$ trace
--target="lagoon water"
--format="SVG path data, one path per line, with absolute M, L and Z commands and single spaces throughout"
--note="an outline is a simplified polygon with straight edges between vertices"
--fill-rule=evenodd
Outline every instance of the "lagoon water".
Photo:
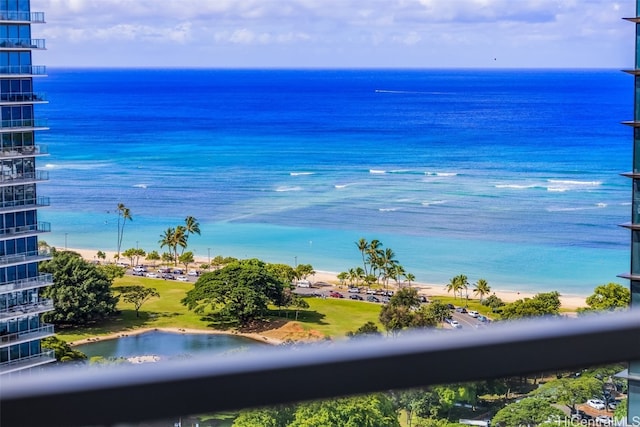
M 139 356 L 158 356 L 161 360 L 165 360 L 206 354 L 211 355 L 219 355 L 233 352 L 246 351 L 253 347 L 266 345 L 248 338 L 223 334 L 197 334 L 175 333 L 159 331 L 151 331 L 149 332 L 79 345 L 74 348 L 86 354 L 89 358 L 95 356 L 129 358 Z
M 345 271 L 362 263 L 355 243 L 359 238 L 376 239 L 394 250 L 400 263 L 421 282 L 446 283 L 453 275 L 466 274 L 472 283 L 482 277 L 495 287 L 513 290 L 558 290 L 566 294 L 587 294 L 598 284 L 623 281 L 615 276 L 628 270 L 629 232 L 617 226 L 630 218 L 631 181 L 618 175 L 630 169 L 632 133 L 619 123 L 632 117 L 633 79 L 617 70 L 126 70 L 51 70 L 36 89 L 47 93 L 50 104 L 38 107 L 39 117 L 48 117 L 51 130 L 38 135 L 38 143 L 49 145 L 50 157 L 38 161 L 50 174 L 51 182 L 39 187 L 40 195 L 51 196 L 51 207 L 40 211 L 41 220 L 52 222 L 53 232 L 44 239 L 55 246 L 115 250 L 117 223 L 115 206 L 122 202 L 131 209 L 133 221 L 126 224 L 123 246 L 157 250 L 162 231 L 180 224 L 188 214 L 201 222 L 202 236 L 191 236 L 188 247 L 199 257 L 215 256 L 256 257 L 269 262 L 311 263 L 316 270 Z

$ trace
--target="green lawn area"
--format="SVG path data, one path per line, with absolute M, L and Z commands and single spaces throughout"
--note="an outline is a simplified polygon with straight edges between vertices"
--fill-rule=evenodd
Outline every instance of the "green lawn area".
M 118 287 L 137 285 L 156 288 L 161 298 L 153 298 L 143 304 L 140 310 L 140 317 L 136 318 L 135 312 L 132 304 L 120 302 L 117 306 L 121 313 L 117 318 L 89 327 L 65 329 L 56 328 L 59 338 L 68 342 L 81 340 L 86 338 L 143 328 L 157 328 L 166 327 L 192 329 L 211 329 L 210 320 L 203 319 L 202 316 L 189 311 L 179 302 L 192 287 L 192 283 L 132 276 L 125 276 L 114 281 L 113 287 L 116 294 Z M 318 331 L 326 336 L 341 337 L 348 331 L 354 331 L 368 321 L 374 321 L 382 331 L 378 318 L 381 305 L 367 302 L 310 297 L 306 299 L 311 308 L 299 311 L 298 322 L 305 329 Z M 296 316 L 294 310 L 289 310 L 288 320 L 293 320 Z M 276 317 L 279 311 L 274 308 L 271 313 Z

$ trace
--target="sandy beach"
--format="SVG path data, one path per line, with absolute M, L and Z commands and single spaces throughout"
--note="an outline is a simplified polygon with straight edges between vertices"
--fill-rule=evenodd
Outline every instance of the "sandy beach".
M 452 296 L 452 294 L 447 292 L 445 283 L 438 284 L 432 283 L 415 282 L 411 285 L 419 289 L 419 293 L 428 297 L 433 296 Z M 492 294 L 494 294 L 505 302 L 513 302 L 519 299 L 533 297 L 536 293 L 497 289 L 492 288 Z M 573 310 L 586 306 L 585 300 L 588 295 L 561 295 L 560 298 L 563 309 Z M 316 273 L 310 278 L 312 282 L 325 282 L 335 284 L 339 283 L 336 272 L 320 271 L 316 271 Z M 97 260 L 97 250 L 87 249 L 68 248 L 68 250 L 79 253 L 85 259 L 91 261 Z M 105 251 L 107 262 L 112 262 L 114 259 L 115 252 Z M 199 265 L 208 261 L 197 257 L 195 265 Z M 476 297 L 470 287 L 469 292 L 470 299 Z M 128 263 L 128 259 L 120 258 L 123 262 Z M 148 263 L 142 259 L 140 262 Z M 58 250 L 63 250 L 63 248 L 58 248 Z

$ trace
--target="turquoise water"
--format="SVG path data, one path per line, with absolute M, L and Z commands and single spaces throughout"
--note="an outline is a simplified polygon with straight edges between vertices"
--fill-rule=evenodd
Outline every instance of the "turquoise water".
M 190 214 L 201 222 L 202 236 L 191 236 L 188 247 L 200 257 L 214 256 L 257 257 L 270 262 L 309 263 L 319 270 L 340 272 L 361 265 L 355 242 L 361 238 L 376 239 L 394 250 L 400 263 L 421 282 L 444 283 L 457 274 L 466 274 L 472 282 L 484 277 L 492 286 L 513 290 L 558 290 L 566 294 L 588 294 L 598 284 L 623 281 L 615 276 L 628 270 L 629 233 L 616 225 L 628 221 L 630 210 L 630 181 L 618 175 L 630 167 L 631 131 L 618 123 L 632 116 L 633 79 L 616 70 L 394 70 L 52 70 L 37 90 L 46 91 L 51 102 L 39 112 L 52 126 L 37 142 L 48 145 L 51 156 L 38 163 L 50 172 L 51 182 L 39 187 L 40 195 L 51 196 L 52 207 L 41 210 L 40 219 L 52 223 L 53 232 L 44 239 L 55 245 L 115 251 L 117 223 L 115 208 L 120 201 L 130 208 L 134 219 L 125 226 L 124 246 L 160 250 L 158 241 L 165 228 L 178 225 Z

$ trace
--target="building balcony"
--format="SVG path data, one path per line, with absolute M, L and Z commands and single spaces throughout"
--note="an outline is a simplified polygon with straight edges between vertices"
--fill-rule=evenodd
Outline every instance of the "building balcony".
M 38 130 L 48 130 L 47 123 L 47 119 L 17 119 L 15 120 L 0 120 L 0 133 L 5 132 L 33 131 Z
M 8 282 L 0 285 L 0 294 L 3 294 L 39 288 L 50 286 L 54 283 L 52 274 L 46 273 L 48 274 L 41 274 L 35 277 Z
M 0 159 L 31 157 L 48 156 L 49 154 L 48 145 L 34 145 L 36 146 L 31 146 L 15 147 L 11 146 L 5 147 L 0 147 Z
M 19 200 L 0 202 L 0 214 L 3 213 L 16 212 L 33 209 L 41 208 L 50 206 L 50 201 L 49 197 L 38 197 L 34 198 L 28 198 Z
M 0 256 L 0 266 L 5 266 L 18 265 L 33 262 L 37 262 L 49 260 L 52 258 L 51 252 L 48 250 L 38 250 L 36 251 L 32 251 L 21 253 L 16 254 L 4 255 Z
M 11 333 L 0 335 L 0 348 L 32 341 L 45 338 L 54 335 L 54 326 L 46 324 L 38 328 L 28 330 L 15 333 Z
M 27 225 L 12 227 L 8 227 L 0 230 L 0 241 L 33 235 L 44 233 L 47 233 L 51 231 L 51 227 L 50 223 L 46 222 L 38 222 L 37 224 Z
M 45 16 L 44 12 L 32 12 L 12 11 L 2 10 L 0 13 L 0 23 L 4 21 L 8 21 L 14 23 L 18 22 L 23 23 L 45 23 Z
M 21 317 L 28 315 L 33 315 L 45 313 L 53 310 L 54 308 L 53 300 L 49 299 L 39 299 L 37 302 L 33 303 L 18 305 L 6 309 L 0 310 L 0 321 Z
M 46 66 L 34 65 L 19 65 L 17 66 L 0 66 L 0 77 L 4 76 L 7 77 L 37 77 L 46 75 Z
M 0 363 L 0 375 L 18 371 L 25 369 L 31 368 L 45 364 L 51 363 L 56 361 L 55 356 L 55 352 L 52 350 L 47 350 L 35 355 L 28 356 L 2 363 Z
M 45 39 L 35 39 L 13 38 L 6 39 L 0 39 L 0 50 L 12 50 L 17 49 L 21 50 L 26 49 L 37 49 L 42 50 L 46 49 L 45 44 Z
M 0 172 L 0 186 L 14 185 L 46 181 L 49 179 L 48 171 L 37 171 L 25 173 L 16 173 L 10 172 L 5 170 L 5 171 Z
M 0 94 L 0 105 L 23 104 L 37 104 L 48 103 L 48 102 L 44 93 L 26 92 L 19 93 L 6 93 Z

